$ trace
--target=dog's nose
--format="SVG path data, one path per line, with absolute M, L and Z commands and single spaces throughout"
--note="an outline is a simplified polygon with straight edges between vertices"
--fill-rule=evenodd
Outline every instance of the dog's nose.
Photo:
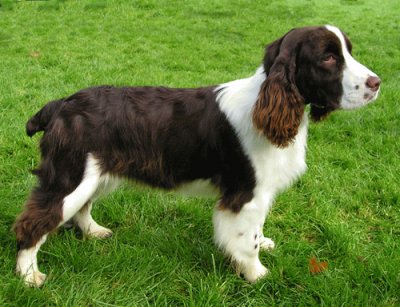
M 379 77 L 375 76 L 369 76 L 366 82 L 367 87 L 371 89 L 372 91 L 376 91 L 378 90 L 381 83 L 381 79 Z

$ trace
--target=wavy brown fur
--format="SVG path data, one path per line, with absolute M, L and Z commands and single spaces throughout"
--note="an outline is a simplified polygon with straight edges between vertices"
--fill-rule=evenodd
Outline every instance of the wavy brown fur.
M 285 85 L 274 76 L 269 76 L 262 86 L 253 113 L 253 120 L 255 127 L 265 135 L 271 143 L 279 147 L 286 147 L 293 141 L 298 131 L 304 111 L 304 101 L 292 84 Z

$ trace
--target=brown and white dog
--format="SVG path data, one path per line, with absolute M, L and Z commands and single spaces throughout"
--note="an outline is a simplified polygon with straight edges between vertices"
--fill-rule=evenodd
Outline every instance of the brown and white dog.
M 258 258 L 259 249 L 272 249 L 275 242 L 263 236 L 263 224 L 276 194 L 289 185 L 306 170 L 305 159 L 308 115 L 304 111 L 306 104 L 310 104 L 311 118 L 318 121 L 334 110 L 358 108 L 376 99 L 381 81 L 377 75 L 356 61 L 351 55 L 352 47 L 346 35 L 334 26 L 295 28 L 267 47 L 263 63 L 251 77 L 215 86 L 193 89 L 175 89 L 160 87 L 121 87 L 102 86 L 82 90 L 66 98 L 50 102 L 27 122 L 27 133 L 30 137 L 39 131 L 44 131 L 40 146 L 42 159 L 39 168 L 33 172 L 39 177 L 39 184 L 31 193 L 24 211 L 18 218 L 14 226 L 18 244 L 17 271 L 28 285 L 41 286 L 47 276 L 38 270 L 37 253 L 50 232 L 72 219 L 85 235 L 103 238 L 111 235 L 111 230 L 98 225 L 91 216 L 92 202 L 101 194 L 114 188 L 120 179 L 134 180 L 162 189 L 180 189 L 199 181 L 212 185 L 219 193 L 220 198 L 216 206 L 213 218 L 216 244 L 225 252 L 248 281 L 253 282 L 265 275 L 267 271 Z

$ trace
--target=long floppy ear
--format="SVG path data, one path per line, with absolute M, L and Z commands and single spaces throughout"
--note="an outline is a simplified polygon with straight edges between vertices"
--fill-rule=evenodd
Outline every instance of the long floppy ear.
M 304 112 L 304 99 L 300 94 L 295 82 L 296 60 L 296 56 L 298 47 L 289 42 L 285 44 L 285 36 L 267 47 L 267 52 L 264 61 L 264 66 L 267 77 L 261 87 L 253 112 L 253 122 L 256 128 L 266 136 L 271 143 L 279 147 L 286 147 L 292 142 L 297 134 Z

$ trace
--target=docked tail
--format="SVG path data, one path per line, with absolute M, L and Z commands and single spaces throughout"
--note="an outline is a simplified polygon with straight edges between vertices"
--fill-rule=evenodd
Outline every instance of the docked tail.
M 57 113 L 63 104 L 64 100 L 55 100 L 57 101 L 52 101 L 48 103 L 38 112 L 32 117 L 30 118 L 26 124 L 26 132 L 29 137 L 31 137 L 36 133 L 40 131 L 45 131 L 47 127 L 48 124 L 52 118 L 55 113 Z

